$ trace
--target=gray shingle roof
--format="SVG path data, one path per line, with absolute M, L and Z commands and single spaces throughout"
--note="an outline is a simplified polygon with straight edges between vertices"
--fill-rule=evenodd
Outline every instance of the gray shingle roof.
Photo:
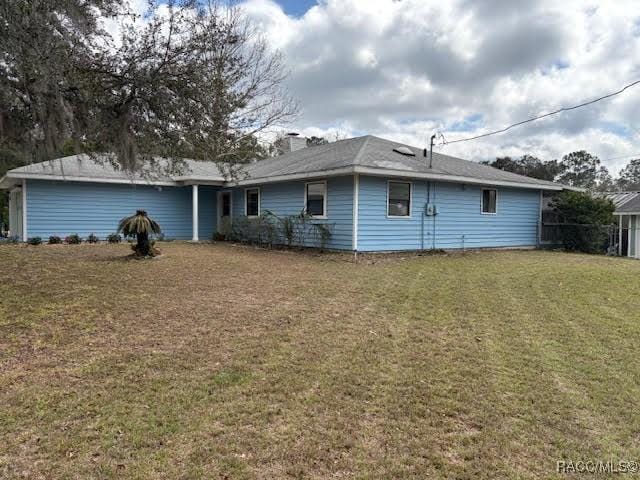
M 155 158 L 153 165 L 147 164 L 140 170 L 134 173 L 115 168 L 108 155 L 103 154 L 92 156 L 82 154 L 69 156 L 43 162 L 31 164 L 14 169 L 10 171 L 11 175 L 19 176 L 24 173 L 27 177 L 32 175 L 70 178 L 88 178 L 128 182 L 175 183 L 175 175 L 170 174 L 172 162 L 165 158 Z M 216 162 L 203 162 L 187 159 L 183 159 L 186 165 L 185 170 L 181 175 L 206 177 L 213 181 L 224 181 Z
M 262 160 L 245 166 L 244 177 L 240 181 L 245 184 L 290 178 L 319 177 L 334 171 L 346 174 L 353 172 L 408 177 L 413 176 L 463 182 L 494 184 L 515 184 L 537 188 L 561 189 L 561 185 L 500 170 L 474 162 L 434 152 L 433 157 L 433 168 L 429 168 L 429 160 L 420 148 L 409 147 L 416 156 L 404 155 L 393 150 L 403 144 L 368 135 L 318 146 L 308 147 L 273 158 Z M 25 166 L 10 171 L 8 176 L 14 178 L 40 176 L 50 176 L 57 179 L 97 179 L 105 181 L 140 182 L 179 184 L 183 182 L 224 182 L 224 175 L 216 162 L 207 162 L 185 159 L 187 171 L 168 173 L 167 169 L 171 164 L 168 159 L 155 158 L 156 165 L 149 165 L 135 174 L 114 168 L 106 154 L 96 158 L 85 155 L 74 155 L 67 157 Z
M 456 177 L 465 177 L 490 183 L 494 181 L 560 187 L 555 183 L 536 179 L 500 170 L 474 162 L 433 152 L 433 168 L 429 168 L 429 159 L 424 157 L 422 148 L 409 147 L 416 155 L 409 156 L 393 151 L 404 144 L 369 135 L 340 141 L 324 145 L 310 147 L 285 154 L 278 157 L 260 161 L 247 167 L 249 178 L 254 179 L 296 174 L 307 174 L 349 167 L 363 167 L 371 169 L 405 172 L 407 176 L 413 174 L 433 174 Z

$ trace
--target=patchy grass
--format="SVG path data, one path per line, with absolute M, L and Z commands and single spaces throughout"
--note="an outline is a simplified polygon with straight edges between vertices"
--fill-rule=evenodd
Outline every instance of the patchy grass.
M 640 263 L 621 259 L 545 252 L 488 252 L 463 255 L 403 256 L 354 264 L 345 256 L 270 252 L 233 245 L 163 244 L 163 257 L 148 261 L 129 261 L 129 245 L 0 246 L 3 279 L 0 295 L 0 478 L 265 478 L 554 478 L 557 460 L 640 460 L 640 417 L 636 412 L 640 389 Z

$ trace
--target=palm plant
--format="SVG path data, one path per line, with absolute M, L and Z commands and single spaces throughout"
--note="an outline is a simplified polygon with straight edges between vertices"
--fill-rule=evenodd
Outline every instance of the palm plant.
M 124 236 L 129 238 L 136 237 L 136 243 L 132 248 L 137 256 L 145 257 L 158 255 L 159 251 L 152 246 L 149 235 L 161 233 L 161 228 L 159 224 L 148 216 L 146 210 L 137 210 L 135 215 L 123 218 L 119 223 L 118 232 L 122 232 Z

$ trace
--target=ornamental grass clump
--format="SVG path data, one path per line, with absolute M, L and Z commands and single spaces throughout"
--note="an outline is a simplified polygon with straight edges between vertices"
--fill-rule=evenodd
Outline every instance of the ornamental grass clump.
M 136 238 L 136 242 L 132 247 L 135 255 L 139 257 L 154 257 L 161 252 L 153 246 L 150 236 L 161 234 L 161 228 L 159 224 L 148 216 L 146 210 L 137 210 L 136 214 L 122 219 L 119 224 L 118 231 L 122 233 L 126 238 Z

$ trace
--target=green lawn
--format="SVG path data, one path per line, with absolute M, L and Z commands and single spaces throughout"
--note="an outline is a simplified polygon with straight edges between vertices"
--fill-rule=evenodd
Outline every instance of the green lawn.
M 567 478 L 556 473 L 557 460 L 640 460 L 640 262 L 621 259 L 548 252 L 490 252 L 449 255 L 364 257 L 355 265 L 349 256 L 267 251 L 229 245 L 162 244 L 163 257 L 149 261 L 127 261 L 128 246 L 0 246 L 3 279 L 0 288 L 0 478 L 224 478 L 233 479 L 312 478 Z

